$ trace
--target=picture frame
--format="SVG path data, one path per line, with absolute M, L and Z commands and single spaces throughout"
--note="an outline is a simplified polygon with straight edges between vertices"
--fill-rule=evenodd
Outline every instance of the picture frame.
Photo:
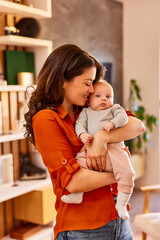
M 13 185 L 14 181 L 13 172 L 13 155 L 11 154 L 5 154 L 0 156 L 0 188 L 4 186 Z
M 109 62 L 103 62 L 102 64 L 106 69 L 108 71 L 105 72 L 104 79 L 105 80 L 109 83 L 112 84 L 112 76 L 113 64 Z

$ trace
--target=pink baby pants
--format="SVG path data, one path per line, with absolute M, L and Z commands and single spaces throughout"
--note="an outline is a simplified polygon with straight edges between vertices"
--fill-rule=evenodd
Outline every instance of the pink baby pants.
M 118 190 L 125 193 L 132 193 L 134 185 L 134 176 L 135 174 L 133 168 L 131 164 L 130 155 L 128 149 L 123 142 L 119 142 L 117 143 L 107 144 L 106 164 L 106 168 L 105 171 L 109 172 L 113 172 L 115 177 L 118 182 Z M 84 151 L 82 152 L 77 153 L 76 158 L 76 159 L 78 163 L 81 167 L 88 168 L 86 162 L 86 152 Z

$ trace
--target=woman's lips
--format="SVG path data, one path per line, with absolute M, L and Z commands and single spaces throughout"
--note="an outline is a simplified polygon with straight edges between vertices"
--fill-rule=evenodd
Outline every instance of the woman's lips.
M 88 100 L 88 96 L 87 95 L 83 95 L 83 97 L 86 99 L 84 100 Z

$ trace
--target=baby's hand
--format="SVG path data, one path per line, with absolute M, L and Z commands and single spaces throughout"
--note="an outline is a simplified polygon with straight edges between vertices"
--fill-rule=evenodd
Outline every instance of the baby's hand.
M 80 133 L 80 138 L 83 143 L 85 144 L 89 144 L 91 142 L 92 138 L 92 136 L 88 133 L 82 133 L 81 135 Z
M 108 121 L 104 123 L 102 127 L 102 129 L 108 131 L 106 132 L 111 132 L 109 131 L 115 127 L 115 126 L 113 122 Z

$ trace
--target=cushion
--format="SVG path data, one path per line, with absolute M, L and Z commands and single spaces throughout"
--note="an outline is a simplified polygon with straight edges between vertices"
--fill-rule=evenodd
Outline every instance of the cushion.
M 142 231 L 146 233 L 152 237 L 156 240 L 159 240 L 160 238 L 160 212 L 156 213 L 147 213 L 139 215 L 136 216 L 134 220 L 135 226 L 136 226 L 142 230 Z

